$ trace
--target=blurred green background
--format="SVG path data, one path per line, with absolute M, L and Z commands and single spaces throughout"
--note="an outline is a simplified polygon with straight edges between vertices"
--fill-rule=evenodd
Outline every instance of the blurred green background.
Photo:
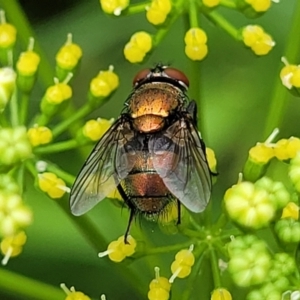
M 276 47 L 266 57 L 258 57 L 202 16 L 200 22 L 208 37 L 209 54 L 203 62 L 195 64 L 201 71 L 201 78 L 197 79 L 201 89 L 201 112 L 202 134 L 207 146 L 214 149 L 217 157 L 219 177 L 213 192 L 213 200 L 217 210 L 225 190 L 237 180 L 238 173 L 242 170 L 249 148 L 266 137 L 264 132 L 274 86 L 280 80 L 279 71 L 283 65 L 280 60 L 285 48 L 285 42 L 291 29 L 293 13 L 297 0 L 287 0 L 275 5 L 260 19 L 250 20 L 235 11 L 220 9 L 223 15 L 237 27 L 259 23 L 276 41 Z M 182 20 L 178 20 L 147 62 L 141 65 L 133 65 L 124 60 L 123 47 L 133 33 L 139 30 L 144 30 L 154 33 L 155 29 L 146 21 L 145 14 L 116 18 L 107 16 L 102 12 L 98 1 L 94 0 L 77 1 L 73 0 L 49 1 L 23 0 L 19 1 L 54 69 L 55 65 L 55 54 L 66 39 L 67 33 L 71 32 L 75 43 L 79 44 L 84 51 L 80 69 L 72 84 L 75 104 L 78 107 L 85 102 L 90 80 L 102 69 L 107 69 L 109 65 L 114 65 L 115 71 L 120 76 L 120 87 L 108 103 L 93 113 L 92 117 L 117 117 L 121 111 L 125 100 L 130 92 L 134 75 L 142 68 L 151 66 L 158 62 L 166 62 L 184 71 L 188 77 L 191 73 L 192 63 L 185 57 L 183 38 L 186 29 Z M 34 214 L 34 223 L 27 229 L 28 239 L 23 252 L 19 257 L 11 260 L 5 268 L 23 275 L 48 283 L 57 287 L 63 282 L 84 292 L 95 299 L 99 299 L 102 292 L 109 299 L 142 299 L 136 291 L 137 287 L 144 291 L 145 299 L 149 283 L 153 276 L 153 268 L 163 261 L 162 274 L 168 277 L 170 273 L 168 266 L 172 259 L 173 254 L 156 261 L 154 256 L 134 262 L 128 267 L 139 275 L 134 285 L 129 285 L 125 277 L 120 275 L 119 265 L 111 262 L 106 258 L 98 259 L 97 254 L 80 233 L 70 218 L 55 203 L 33 187 L 33 181 L 29 177 L 25 200 L 32 207 Z M 105 200 L 89 213 L 106 238 L 111 241 L 124 233 L 128 217 L 128 211 L 117 208 Z M 293 135 L 299 137 L 300 100 L 289 95 L 283 121 L 280 125 L 280 138 L 287 138 Z M 169 236 L 161 233 L 157 225 L 141 221 L 141 230 L 154 245 L 173 244 L 182 239 L 179 235 Z M 85 159 L 74 151 L 48 156 L 53 162 L 75 175 Z M 32 114 L 36 111 L 44 90 L 39 84 L 35 90 L 31 106 Z M 212 286 L 203 286 L 199 283 L 201 294 L 198 299 L 206 299 Z M 0 299 L 11 300 L 23 299 L 0 291 Z M 140 226 L 137 221 L 132 228 L 132 233 L 137 239 L 145 239 L 135 228 Z M 186 285 L 179 280 L 173 285 L 176 292 Z M 300 64 L 300 59 L 289 63 Z

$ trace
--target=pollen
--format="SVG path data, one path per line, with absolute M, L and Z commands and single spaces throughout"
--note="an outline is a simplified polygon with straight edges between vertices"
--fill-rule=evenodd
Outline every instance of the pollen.
M 135 33 L 131 38 L 129 42 L 125 45 L 124 50 L 124 55 L 127 60 L 132 63 L 135 63 L 142 62 L 146 55 L 152 48 L 152 39 L 151 35 L 146 32 L 142 31 Z
M 196 27 L 190 29 L 186 32 L 184 40 L 185 42 L 185 52 L 188 57 L 192 60 L 201 60 L 205 58 L 208 52 L 208 49 L 206 44 L 207 42 L 207 37 L 206 33 L 201 29 Z
M 98 75 L 94 78 L 92 80 L 90 84 L 90 91 L 93 96 L 97 98 L 100 97 L 106 97 L 110 95 L 119 85 L 119 78 L 116 73 L 113 72 L 113 66 L 110 66 L 108 70 L 106 71 L 100 71 Z
M 33 147 L 50 143 L 52 140 L 52 132 L 48 127 L 35 125 L 34 127 L 29 129 L 27 133 L 30 142 Z
M 242 31 L 242 35 L 244 43 L 246 46 L 251 48 L 253 52 L 257 55 L 265 55 L 269 53 L 275 45 L 275 43 L 270 35 L 264 32 L 263 28 L 257 25 L 249 25 L 245 27 L 244 27 Z
M 44 172 L 46 173 L 42 173 L 38 174 L 38 182 L 40 189 L 48 194 L 50 198 L 56 199 L 60 198 L 67 192 L 69 192 L 69 188 L 66 185 L 64 181 L 56 176 L 56 174 L 48 172 Z
M 26 243 L 27 237 L 24 231 L 20 231 L 20 232 L 12 236 L 7 237 L 2 240 L 0 245 L 1 251 L 4 254 L 4 258 L 2 260 L 2 265 L 6 265 L 11 257 L 13 257 L 17 256 L 22 252 L 23 246 Z

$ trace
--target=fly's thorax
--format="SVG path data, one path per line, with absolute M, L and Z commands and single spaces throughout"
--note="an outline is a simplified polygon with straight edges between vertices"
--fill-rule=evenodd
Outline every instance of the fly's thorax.
M 164 127 L 166 118 L 183 105 L 184 94 L 180 89 L 175 86 L 168 83 L 155 83 L 151 83 L 145 84 L 138 88 L 132 95 L 129 102 L 129 112 L 133 120 L 133 124 L 136 130 L 147 133 L 148 132 L 153 132 L 161 130 Z

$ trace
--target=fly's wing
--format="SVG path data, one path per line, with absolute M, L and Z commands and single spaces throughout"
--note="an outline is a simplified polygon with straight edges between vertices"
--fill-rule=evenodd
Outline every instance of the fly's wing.
M 199 135 L 189 116 L 185 115 L 173 124 L 163 132 L 152 136 L 149 141 L 149 150 L 152 156 L 153 166 L 171 193 L 183 204 L 190 210 L 194 212 L 200 212 L 204 210 L 208 203 L 211 193 L 211 173 L 207 161 L 205 151 L 205 146 Z
M 134 163 L 134 149 L 125 149 L 125 144 L 133 138 L 133 133 L 130 128 L 130 124 L 121 116 L 104 135 L 92 151 L 78 175 L 72 187 L 70 195 L 70 205 L 72 214 L 77 215 L 82 215 L 93 207 L 115 189 L 122 179 L 126 177 L 132 168 Z

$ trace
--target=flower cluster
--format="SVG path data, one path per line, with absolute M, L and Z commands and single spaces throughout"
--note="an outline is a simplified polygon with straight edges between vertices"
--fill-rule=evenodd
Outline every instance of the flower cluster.
M 132 35 L 130 41 L 125 45 L 124 52 L 125 58 L 132 63 L 139 63 L 145 60 L 149 53 L 161 42 L 165 35 L 176 19 L 183 15 L 188 14 L 190 22 L 184 37 L 186 55 L 192 60 L 197 61 L 201 61 L 207 56 L 208 50 L 206 33 L 198 24 L 198 16 L 199 12 L 218 25 L 225 31 L 235 39 L 242 42 L 254 52 L 258 56 L 265 55 L 270 52 L 275 45 L 275 43 L 270 35 L 266 33 L 262 27 L 257 25 L 249 25 L 239 29 L 232 24 L 215 9 L 219 6 L 227 7 L 238 11 L 247 17 L 252 18 L 258 17 L 271 8 L 271 0 L 244 0 L 236 1 L 204 0 L 191 1 L 188 5 L 183 1 L 157 0 L 151 0 L 150 3 L 131 4 L 126 0 L 121 1 L 101 0 L 101 6 L 104 12 L 108 14 L 114 14 L 115 16 L 128 15 L 138 13 L 145 13 L 146 19 L 157 28 L 156 34 L 151 34 L 144 31 L 140 31 Z

